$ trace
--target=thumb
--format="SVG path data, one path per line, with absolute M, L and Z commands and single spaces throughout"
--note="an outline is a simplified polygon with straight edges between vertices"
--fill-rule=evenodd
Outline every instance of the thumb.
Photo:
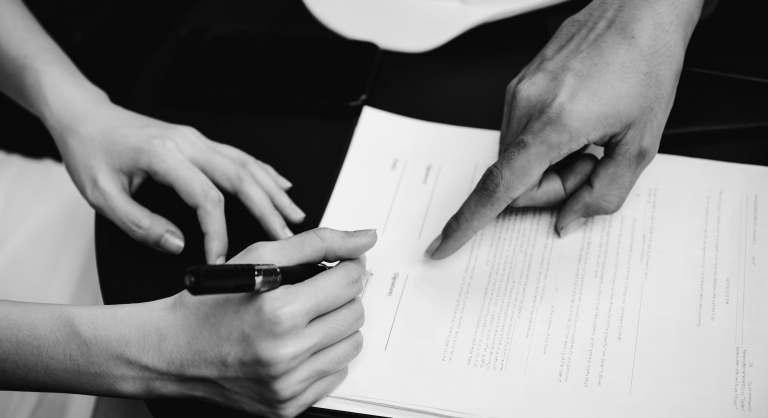
M 185 245 L 184 237 L 179 228 L 166 219 L 153 213 L 139 204 L 124 190 L 117 188 L 104 190 L 105 204 L 94 204 L 97 210 L 102 213 L 135 240 L 149 246 L 170 254 L 177 254 L 181 253 Z
M 580 227 L 587 219 L 595 216 L 613 214 L 620 209 L 643 170 L 652 160 L 655 153 L 644 150 L 643 145 L 630 145 L 632 141 L 625 137 L 621 142 L 606 150 L 606 155 L 598 161 L 588 180 L 566 201 L 559 213 L 556 222 L 556 228 L 560 236 L 564 237 Z
M 291 265 L 307 263 L 332 262 L 358 258 L 373 247 L 377 240 L 376 230 L 342 231 L 326 228 L 317 228 L 285 239 L 273 242 L 260 242 L 252 245 L 232 259 L 230 263 L 265 263 L 281 265 Z

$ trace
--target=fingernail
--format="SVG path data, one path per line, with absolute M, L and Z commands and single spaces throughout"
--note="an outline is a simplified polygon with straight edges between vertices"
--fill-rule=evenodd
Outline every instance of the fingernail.
M 368 229 L 364 230 L 357 230 L 352 232 L 352 235 L 356 237 L 361 237 L 365 238 L 369 237 L 376 232 L 376 229 Z
M 296 204 L 292 202 L 290 205 L 291 210 L 295 215 L 296 216 L 304 218 L 306 215 Z
M 167 231 L 162 238 L 160 242 L 160 248 L 166 252 L 173 254 L 177 254 L 181 253 L 185 245 L 184 240 L 179 234 L 174 231 Z
M 568 235 L 580 227 L 585 223 L 586 219 L 582 217 L 573 220 L 563 228 L 559 232 L 560 238 L 564 237 Z
M 288 238 L 294 236 L 294 234 L 287 226 L 283 228 L 284 238 Z
M 441 234 L 437 236 L 427 248 L 424 254 L 425 259 L 426 258 L 431 259 L 436 251 L 439 247 L 443 239 L 443 235 Z
M 283 188 L 288 189 L 292 188 L 292 186 L 293 186 L 291 182 L 284 178 L 281 178 L 281 181 L 283 185 Z
M 218 265 L 225 264 L 226 260 L 225 256 L 221 256 L 217 258 L 216 263 Z

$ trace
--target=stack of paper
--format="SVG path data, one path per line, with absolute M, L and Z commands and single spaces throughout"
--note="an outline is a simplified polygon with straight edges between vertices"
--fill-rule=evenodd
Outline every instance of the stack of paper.
M 690 416 L 703 417 L 768 416 L 768 227 L 768 168 L 659 155 L 646 170 L 618 214 L 591 219 L 579 230 L 561 240 L 554 231 L 554 211 L 538 208 L 507 210 L 457 253 L 444 261 L 429 261 L 421 254 L 468 195 L 498 151 L 498 132 L 428 123 L 365 108 L 322 224 L 344 230 L 378 228 L 379 241 L 367 260 L 373 274 L 362 297 L 366 312 L 364 352 L 351 364 L 347 381 L 316 406 L 397 417 L 423 416 L 548 417 L 571 416 L 607 417 Z

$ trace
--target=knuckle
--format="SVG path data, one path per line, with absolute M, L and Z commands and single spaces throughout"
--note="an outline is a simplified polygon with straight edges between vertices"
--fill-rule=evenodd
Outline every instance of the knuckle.
M 275 350 L 271 350 L 263 356 L 261 368 L 264 376 L 269 381 L 276 381 L 286 374 L 288 370 L 286 363 L 280 353 Z
M 103 176 L 97 176 L 92 180 L 86 182 L 83 188 L 83 194 L 87 201 L 93 206 L 98 209 L 100 209 L 108 205 L 113 196 L 113 192 L 111 192 L 108 182 Z
M 582 106 L 575 106 L 566 99 L 561 96 L 558 96 L 549 107 L 545 118 L 545 122 L 566 129 L 570 131 L 572 127 L 574 128 L 584 124 L 584 116 L 581 112 Z
M 634 163 L 635 167 L 643 167 L 648 159 L 649 159 L 649 156 L 650 150 L 644 147 L 639 147 L 635 153 L 634 158 Z
M 283 377 L 276 380 L 271 387 L 271 393 L 273 400 L 279 404 L 286 405 L 300 394 L 300 390 L 299 385 L 287 378 Z
M 455 233 L 465 226 L 472 226 L 471 219 L 468 213 L 460 210 L 453 215 L 445 225 L 443 234 L 449 236 Z
M 332 270 L 340 270 L 339 273 L 346 284 L 351 288 L 355 295 L 363 291 L 362 275 L 364 274 L 363 268 L 357 263 L 343 263 Z
M 135 239 L 139 239 L 145 237 L 148 233 L 151 225 L 151 221 L 150 217 L 142 215 L 128 215 L 124 220 L 126 228 L 126 232 Z
M 316 228 L 312 230 L 312 236 L 316 238 L 318 243 L 322 245 L 327 242 L 329 242 L 333 234 L 333 230 L 327 227 L 319 227 L 321 228 Z
M 167 136 L 162 136 L 157 136 L 150 139 L 149 146 L 153 153 L 162 157 L 170 155 L 176 155 L 181 151 L 175 141 Z
M 205 187 L 202 193 L 202 199 L 205 204 L 212 207 L 219 208 L 224 206 L 224 197 L 222 193 L 214 186 Z
M 657 152 L 657 146 L 649 145 L 645 144 L 641 144 L 635 152 L 634 159 L 634 166 L 639 169 L 643 169 L 648 166 L 655 156 Z
M 175 125 L 172 129 L 172 135 L 184 139 L 195 139 L 200 135 L 198 131 L 194 128 L 189 126 L 183 125 Z
M 615 213 L 622 207 L 624 200 L 624 196 L 614 192 L 608 192 L 600 195 L 592 204 L 595 214 L 600 215 L 606 215 Z
M 265 313 L 269 319 L 273 333 L 281 335 L 289 334 L 301 328 L 301 322 L 299 319 L 301 315 L 301 309 L 296 306 L 295 303 L 273 303 L 277 306 L 270 306 L 271 310 Z M 286 350 L 279 350 L 284 354 L 288 351 Z
M 538 92 L 535 86 L 530 79 L 526 78 L 517 84 L 511 93 L 513 98 L 515 102 L 521 104 L 525 103 L 529 103 L 535 100 L 538 94 Z
M 268 242 L 261 241 L 250 245 L 246 250 L 247 255 L 251 259 L 256 259 L 263 258 L 264 255 L 267 254 L 267 249 L 271 243 Z
M 326 253 L 326 249 L 328 248 L 331 241 L 332 230 L 323 226 L 322 228 L 316 228 L 309 231 L 305 234 L 299 234 L 303 237 L 306 236 L 306 240 L 302 239 L 298 240 L 300 247 L 299 253 L 306 255 L 314 255 L 318 253 Z
M 497 163 L 487 169 L 483 175 L 476 188 L 476 192 L 483 200 L 493 200 L 503 195 L 506 190 L 508 181 L 504 172 Z
M 361 353 L 364 346 L 364 338 L 361 332 L 357 331 L 356 333 L 351 336 L 351 347 L 350 351 L 351 356 L 349 360 L 350 362 L 355 358 Z
M 348 366 L 345 366 L 337 372 L 337 375 L 340 381 L 343 381 L 348 376 L 349 368 Z
M 355 329 L 358 330 L 364 326 L 365 320 L 365 312 L 364 307 L 360 298 L 356 298 L 356 299 L 352 301 L 353 318 L 353 322 L 355 325 Z
M 513 86 L 510 84 L 507 88 L 508 94 L 510 94 L 516 104 L 531 104 L 540 101 L 551 82 L 550 78 L 546 73 L 538 72 L 537 73 L 531 74 L 521 79 Z
M 584 117 L 581 110 L 585 107 L 575 105 L 566 97 L 564 93 L 559 92 L 549 101 L 541 106 L 536 119 L 531 126 L 531 131 L 540 133 L 550 130 L 563 134 L 576 132 L 580 131 L 580 127 L 584 125 Z M 549 135 L 537 135 L 538 140 L 550 141 L 555 140 Z M 556 145 L 556 143 L 549 142 L 550 147 Z
M 264 376 L 273 386 L 282 379 L 292 370 L 295 365 L 297 357 L 296 349 L 287 344 L 277 344 L 268 347 L 259 359 L 260 368 Z
M 275 418 L 291 418 L 295 417 L 304 410 L 300 407 L 292 403 L 287 402 L 281 404 L 277 406 L 271 416 Z
M 521 82 L 514 94 L 514 102 L 520 109 L 528 109 L 531 117 L 528 127 L 533 132 L 554 128 L 567 133 L 572 129 L 576 129 L 584 124 L 584 109 L 590 108 L 590 102 L 583 103 L 585 97 L 576 95 L 567 86 L 557 85 L 550 75 L 540 73 Z
M 516 97 L 516 91 L 518 83 L 517 79 L 515 79 L 508 84 L 505 89 L 505 97 L 512 98 Z
M 503 169 L 505 166 L 515 164 L 524 151 L 536 145 L 542 140 L 541 136 L 528 134 L 529 133 L 522 133 L 512 141 L 506 142 L 502 146 L 498 161 L 503 165 L 495 167 L 500 171 L 500 175 L 506 178 L 506 174 Z M 496 166 L 495 164 L 489 168 Z
M 236 188 L 240 189 L 250 184 L 254 181 L 253 175 L 246 169 L 240 166 L 235 175 L 234 182 Z

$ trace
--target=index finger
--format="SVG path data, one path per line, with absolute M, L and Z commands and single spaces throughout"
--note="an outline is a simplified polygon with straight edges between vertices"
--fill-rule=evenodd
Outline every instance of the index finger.
M 335 267 L 299 284 L 283 286 L 270 292 L 277 299 L 294 303 L 304 324 L 319 316 L 339 308 L 353 299 L 362 291 L 365 268 L 364 253 L 376 243 L 375 230 L 367 230 L 347 232 L 320 227 L 280 241 L 255 244 L 232 259 L 230 263 L 267 263 L 281 265 L 292 265 L 304 263 L 317 263 L 323 261 L 350 260 L 341 262 Z
M 286 300 L 301 301 L 304 322 L 308 323 L 320 316 L 336 310 L 351 301 L 363 291 L 364 284 L 363 280 L 366 274 L 365 262 L 364 258 L 355 258 L 357 259 L 342 261 L 336 266 L 305 281 L 292 285 L 283 286 L 277 289 L 282 291 Z
M 446 224 L 441 234 L 430 244 L 425 253 L 426 257 L 436 260 L 443 259 L 453 254 L 471 239 L 475 234 L 500 213 L 515 199 L 535 184 L 549 164 L 543 152 L 525 140 L 519 140 L 501 154 L 499 160 L 487 169 L 480 181 L 467 199 Z
M 219 264 L 224 262 L 227 249 L 227 232 L 224 211 L 224 200 L 223 196 L 206 175 L 179 154 L 169 153 L 166 160 L 147 169 L 154 179 L 163 184 L 172 187 L 187 204 L 196 210 L 204 237 L 206 259 L 209 264 Z
M 375 230 L 346 231 L 340 231 L 328 228 L 317 228 L 280 241 L 256 243 L 231 259 L 230 263 L 260 264 L 293 265 L 307 263 L 332 262 L 360 257 L 376 243 L 377 237 Z

